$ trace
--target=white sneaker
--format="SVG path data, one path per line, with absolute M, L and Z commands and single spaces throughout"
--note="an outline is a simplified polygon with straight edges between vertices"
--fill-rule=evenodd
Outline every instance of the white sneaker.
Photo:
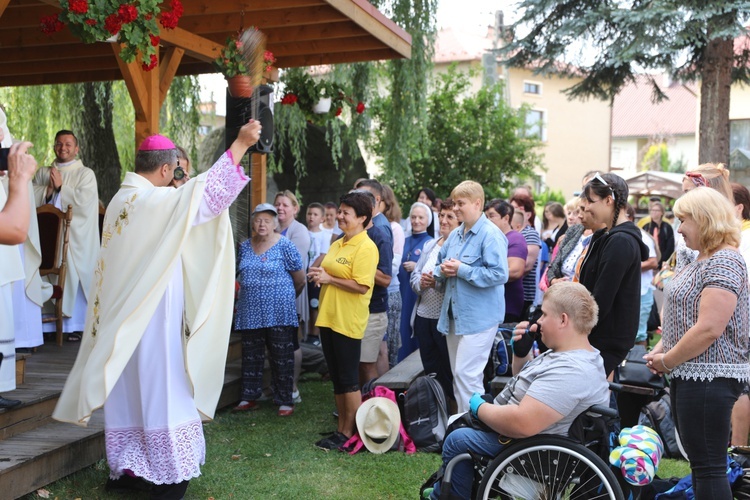
M 293 391 L 292 395 L 293 401 L 294 404 L 298 404 L 302 402 L 302 398 L 301 398 L 299 390 L 295 390 L 297 391 Z

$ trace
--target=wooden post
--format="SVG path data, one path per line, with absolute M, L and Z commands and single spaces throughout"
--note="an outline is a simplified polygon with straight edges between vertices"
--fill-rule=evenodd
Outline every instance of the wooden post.
M 267 198 L 267 177 L 266 179 L 267 155 L 264 153 L 251 153 L 251 205 L 249 208 L 249 212 L 251 212 L 257 204 L 266 202 Z

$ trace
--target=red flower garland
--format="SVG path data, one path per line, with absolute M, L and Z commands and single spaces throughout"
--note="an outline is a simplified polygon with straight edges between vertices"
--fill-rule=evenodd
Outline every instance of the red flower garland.
M 158 61 L 157 56 L 152 54 L 150 57 L 150 64 L 146 64 L 145 62 L 142 63 L 142 67 L 144 71 L 150 71 L 156 67 L 158 63 Z
M 160 22 L 165 29 L 173 29 L 177 27 L 178 22 L 184 11 L 184 8 L 180 0 L 171 0 L 170 2 L 171 12 L 162 12 Z
M 138 11 L 135 5 L 129 4 L 121 4 L 118 10 L 119 17 L 123 24 L 127 24 L 132 22 L 136 20 L 138 16 Z
M 69 0 L 69 11 L 79 14 L 83 14 L 87 13 L 89 8 L 87 0 Z
M 298 99 L 298 97 L 294 94 L 286 94 L 281 101 L 282 105 L 292 105 L 296 103 Z
M 41 30 L 44 34 L 49 35 L 53 34 L 62 30 L 64 26 L 63 22 L 59 20 L 58 13 L 53 15 L 47 16 L 42 17 L 40 21 L 41 25 Z
M 110 34 L 115 35 L 121 30 L 122 25 L 122 21 L 118 14 L 110 14 L 105 20 L 105 28 Z

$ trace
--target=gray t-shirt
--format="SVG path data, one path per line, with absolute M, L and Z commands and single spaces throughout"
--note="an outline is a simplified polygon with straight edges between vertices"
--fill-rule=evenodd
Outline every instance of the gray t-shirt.
M 565 417 L 541 432 L 545 434 L 555 434 L 567 436 L 570 425 L 577 416 L 592 405 L 608 405 L 610 397 L 602 360 L 598 350 L 592 348 L 590 352 L 582 349 L 562 352 L 547 351 L 526 365 L 505 387 L 495 400 L 495 404 L 503 405 L 510 404 L 518 405 L 523 397 L 527 395 L 548 406 Z

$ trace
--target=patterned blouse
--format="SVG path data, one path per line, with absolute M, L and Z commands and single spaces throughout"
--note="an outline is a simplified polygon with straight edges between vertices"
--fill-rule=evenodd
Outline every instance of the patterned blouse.
M 420 298 L 417 308 L 417 313 L 420 317 L 428 319 L 439 319 L 444 295 L 443 291 L 438 291 L 434 288 L 429 288 L 421 291 Z M 438 245 L 429 241 L 425 246 L 432 244 L 432 247 L 422 268 L 425 270 L 434 269 L 440 249 L 442 245 Z M 421 277 L 421 270 L 418 275 Z
M 746 382 L 750 377 L 750 367 L 748 355 L 748 328 L 750 324 L 750 305 L 748 301 L 748 283 L 746 266 L 743 257 L 736 251 L 726 249 L 718 251 L 708 258 L 687 264 L 666 286 L 663 333 L 663 342 L 664 352 L 668 352 L 697 321 L 699 312 L 701 293 L 706 288 L 716 288 L 734 293 L 737 297 L 737 306 L 721 337 L 712 343 L 705 352 L 676 367 L 671 375 L 682 379 L 711 380 L 715 377 L 731 378 Z
M 244 241 L 239 248 L 237 271 L 240 288 L 235 319 L 235 330 L 257 329 L 278 326 L 298 326 L 298 318 L 295 305 L 296 293 L 291 272 L 302 270 L 302 259 L 293 242 L 283 237 L 262 255 L 255 255 L 249 240 Z

